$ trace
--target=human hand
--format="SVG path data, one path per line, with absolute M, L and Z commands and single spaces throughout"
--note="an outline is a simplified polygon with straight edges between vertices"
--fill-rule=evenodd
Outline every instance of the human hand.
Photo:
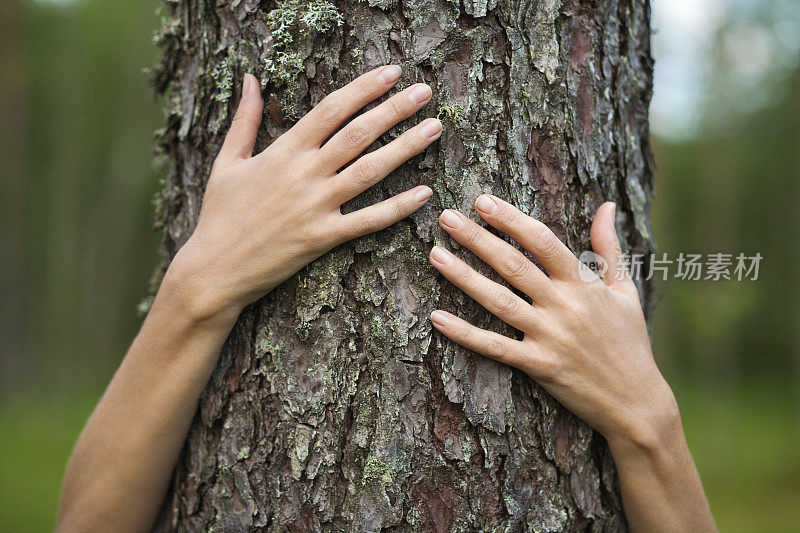
M 542 265 L 547 275 L 515 248 L 455 210 L 445 210 L 439 220 L 442 227 L 457 241 L 485 261 L 512 285 L 531 298 L 531 304 L 507 288 L 480 275 L 463 261 L 441 247 L 434 247 L 430 255 L 431 263 L 449 280 L 502 320 L 525 334 L 521 341 L 475 327 L 464 320 L 444 311 L 433 311 L 431 318 L 436 328 L 452 340 L 474 351 L 525 371 L 566 407 L 604 435 L 611 445 L 637 444 L 647 446 L 654 444 L 679 421 L 675 399 L 653 360 L 645 321 L 635 285 L 629 277 L 619 278 L 616 274 L 621 252 L 614 225 L 614 204 L 606 203 L 599 208 L 590 231 L 593 250 L 607 262 L 607 276 L 587 282 L 580 279 L 578 258 L 543 224 L 529 217 L 511 205 L 493 196 L 483 195 L 476 200 L 476 210 L 488 223 L 512 237 Z
M 343 216 L 339 206 L 380 181 L 405 161 L 418 154 L 440 136 L 442 127 L 437 119 L 427 119 L 379 149 L 361 157 L 339 172 L 390 128 L 418 111 L 431 100 L 431 89 L 425 84 L 414 84 L 373 109 L 357 117 L 336 133 L 346 119 L 393 87 L 401 74 L 398 66 L 386 66 L 367 73 L 326 97 L 309 113 L 259 155 L 252 155 L 264 107 L 257 78 L 246 74 L 241 102 L 209 178 L 196 230 L 174 260 L 168 276 L 179 276 L 179 285 L 191 284 L 189 305 L 199 315 L 211 317 L 221 313 L 235 318 L 244 306 L 256 300 L 316 258 L 341 243 L 384 228 L 412 214 L 427 202 L 433 191 L 422 185 L 379 203 Z

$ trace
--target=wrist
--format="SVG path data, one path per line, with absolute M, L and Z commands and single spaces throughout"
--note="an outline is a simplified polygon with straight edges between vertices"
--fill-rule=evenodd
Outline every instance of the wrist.
M 194 248 L 188 243 L 177 252 L 165 275 L 155 301 L 167 301 L 170 307 L 183 316 L 193 325 L 216 325 L 230 329 L 236 321 L 244 306 L 233 298 L 228 297 L 225 288 L 224 280 L 210 272 L 205 266 L 206 262 L 202 260 L 202 255 L 195 252 Z
M 637 454 L 655 455 L 671 449 L 685 440 L 677 402 L 669 386 L 662 380 L 661 385 L 652 393 L 650 405 L 640 414 L 632 415 L 626 427 L 614 433 L 605 436 L 614 457 L 618 460 L 619 456 L 624 455 Z

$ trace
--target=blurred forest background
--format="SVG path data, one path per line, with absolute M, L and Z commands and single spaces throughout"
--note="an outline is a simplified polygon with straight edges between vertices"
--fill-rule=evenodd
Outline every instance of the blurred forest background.
M 721 531 L 798 531 L 800 527 L 800 283 L 796 268 L 800 261 L 800 7 L 800 2 L 788 0 L 653 0 L 656 74 L 652 119 L 658 186 L 653 213 L 658 253 L 762 253 L 759 281 L 668 281 L 659 283 L 653 333 L 656 357 L 678 396 L 689 440 Z M 75 439 L 138 328 L 136 305 L 147 294 L 149 277 L 157 261 L 157 237 L 151 228 L 151 200 L 160 178 L 153 165 L 152 133 L 161 126 L 161 103 L 154 98 L 145 69 L 158 60 L 151 38 L 159 23 L 156 0 L 111 3 L 98 0 L 5 0 L 0 7 L 0 247 L 0 526 L 9 532 L 51 529 L 65 463 Z

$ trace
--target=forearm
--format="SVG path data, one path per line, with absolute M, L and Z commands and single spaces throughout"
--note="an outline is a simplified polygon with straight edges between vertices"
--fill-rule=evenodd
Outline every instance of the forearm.
M 375 185 L 405 161 L 422 152 L 441 135 L 442 123 L 432 117 L 403 132 L 397 139 L 362 157 L 362 153 L 390 128 L 409 118 L 432 100 L 431 88 L 423 83 L 415 83 L 343 126 L 353 115 L 396 85 L 402 70 L 393 64 L 372 70 L 327 97 L 261 153 L 253 154 L 264 109 L 258 80 L 251 74 L 245 75 L 238 109 L 208 178 L 194 234 L 175 258 L 145 323 L 79 439 L 69 463 L 65 477 L 58 526 L 60 530 L 147 530 L 155 519 L 203 389 L 212 372 L 221 347 L 243 307 L 257 300 L 316 258 L 344 242 L 385 228 L 421 209 L 434 192 L 421 185 L 376 204 L 343 215 L 340 206 Z
M 508 337 L 475 326 L 461 318 L 439 309 L 430 316 L 436 329 L 467 348 L 524 370 L 567 408 L 605 436 L 617 466 L 628 523 L 634 531 L 712 531 L 716 530 L 697 472 L 685 441 L 675 398 L 654 361 L 637 287 L 627 272 L 615 228 L 615 204 L 606 202 L 598 210 L 590 231 L 592 249 L 602 261 L 606 275 L 601 278 L 589 272 L 549 228 L 496 196 L 481 195 L 475 201 L 475 210 L 487 223 L 517 241 L 547 272 L 547 276 L 519 250 L 455 210 L 444 210 L 438 222 L 456 241 L 483 259 L 514 287 L 528 296 L 527 301 L 508 289 L 482 275 L 457 256 L 438 246 L 431 249 L 430 262 L 449 280 L 506 323 L 525 334 L 521 340 Z
M 65 475 L 58 530 L 107 530 L 112 523 L 114 531 L 141 531 L 150 528 L 159 510 L 173 470 L 195 412 L 198 399 L 215 365 L 220 350 L 238 314 L 238 310 L 232 310 L 225 316 L 210 317 L 199 312 L 186 278 L 170 270 L 139 333 L 76 444 Z
M 707 532 L 716 531 L 716 526 L 705 496 L 699 476 L 686 442 L 679 415 L 676 406 L 674 412 L 663 418 L 658 428 L 652 431 L 629 438 L 609 439 L 609 445 L 617 467 L 625 514 L 631 531 L 663 532 Z

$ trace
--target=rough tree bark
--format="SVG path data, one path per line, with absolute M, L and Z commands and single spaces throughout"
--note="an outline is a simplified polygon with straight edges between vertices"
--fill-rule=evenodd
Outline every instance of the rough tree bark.
M 441 279 L 426 262 L 433 243 L 456 247 L 435 223 L 441 208 L 454 207 L 474 216 L 472 204 L 478 193 L 492 191 L 547 223 L 577 252 L 588 249 L 588 230 L 593 213 L 604 199 L 618 202 L 618 228 L 627 248 L 648 251 L 651 166 L 647 125 L 652 71 L 649 49 L 649 7 L 646 0 L 316 0 L 167 0 L 159 40 L 165 56 L 154 74 L 158 90 L 168 95 L 167 124 L 159 136 L 167 178 L 159 203 L 159 223 L 163 226 L 165 261 L 188 239 L 198 215 L 205 181 L 234 109 L 243 72 L 251 72 L 261 79 L 267 105 L 258 145 L 261 150 L 325 95 L 366 70 L 384 63 L 399 63 L 405 72 L 400 87 L 424 80 L 434 88 L 434 99 L 425 113 L 442 117 L 446 127 L 440 142 L 343 208 L 350 211 L 424 182 L 436 191 L 430 204 L 408 220 L 379 233 L 339 247 L 308 266 L 242 315 L 222 352 L 217 368 L 202 398 L 157 528 L 164 530 L 378 531 L 382 529 L 439 531 L 498 530 L 509 531 L 616 530 L 625 528 L 613 462 L 603 440 L 520 372 L 470 353 L 433 332 L 427 315 L 437 307 L 454 310 L 478 324 L 511 335 L 515 333 Z M 406 124 L 380 138 L 381 145 L 396 137 Z M 462 254 L 472 264 L 489 272 L 468 254 Z

